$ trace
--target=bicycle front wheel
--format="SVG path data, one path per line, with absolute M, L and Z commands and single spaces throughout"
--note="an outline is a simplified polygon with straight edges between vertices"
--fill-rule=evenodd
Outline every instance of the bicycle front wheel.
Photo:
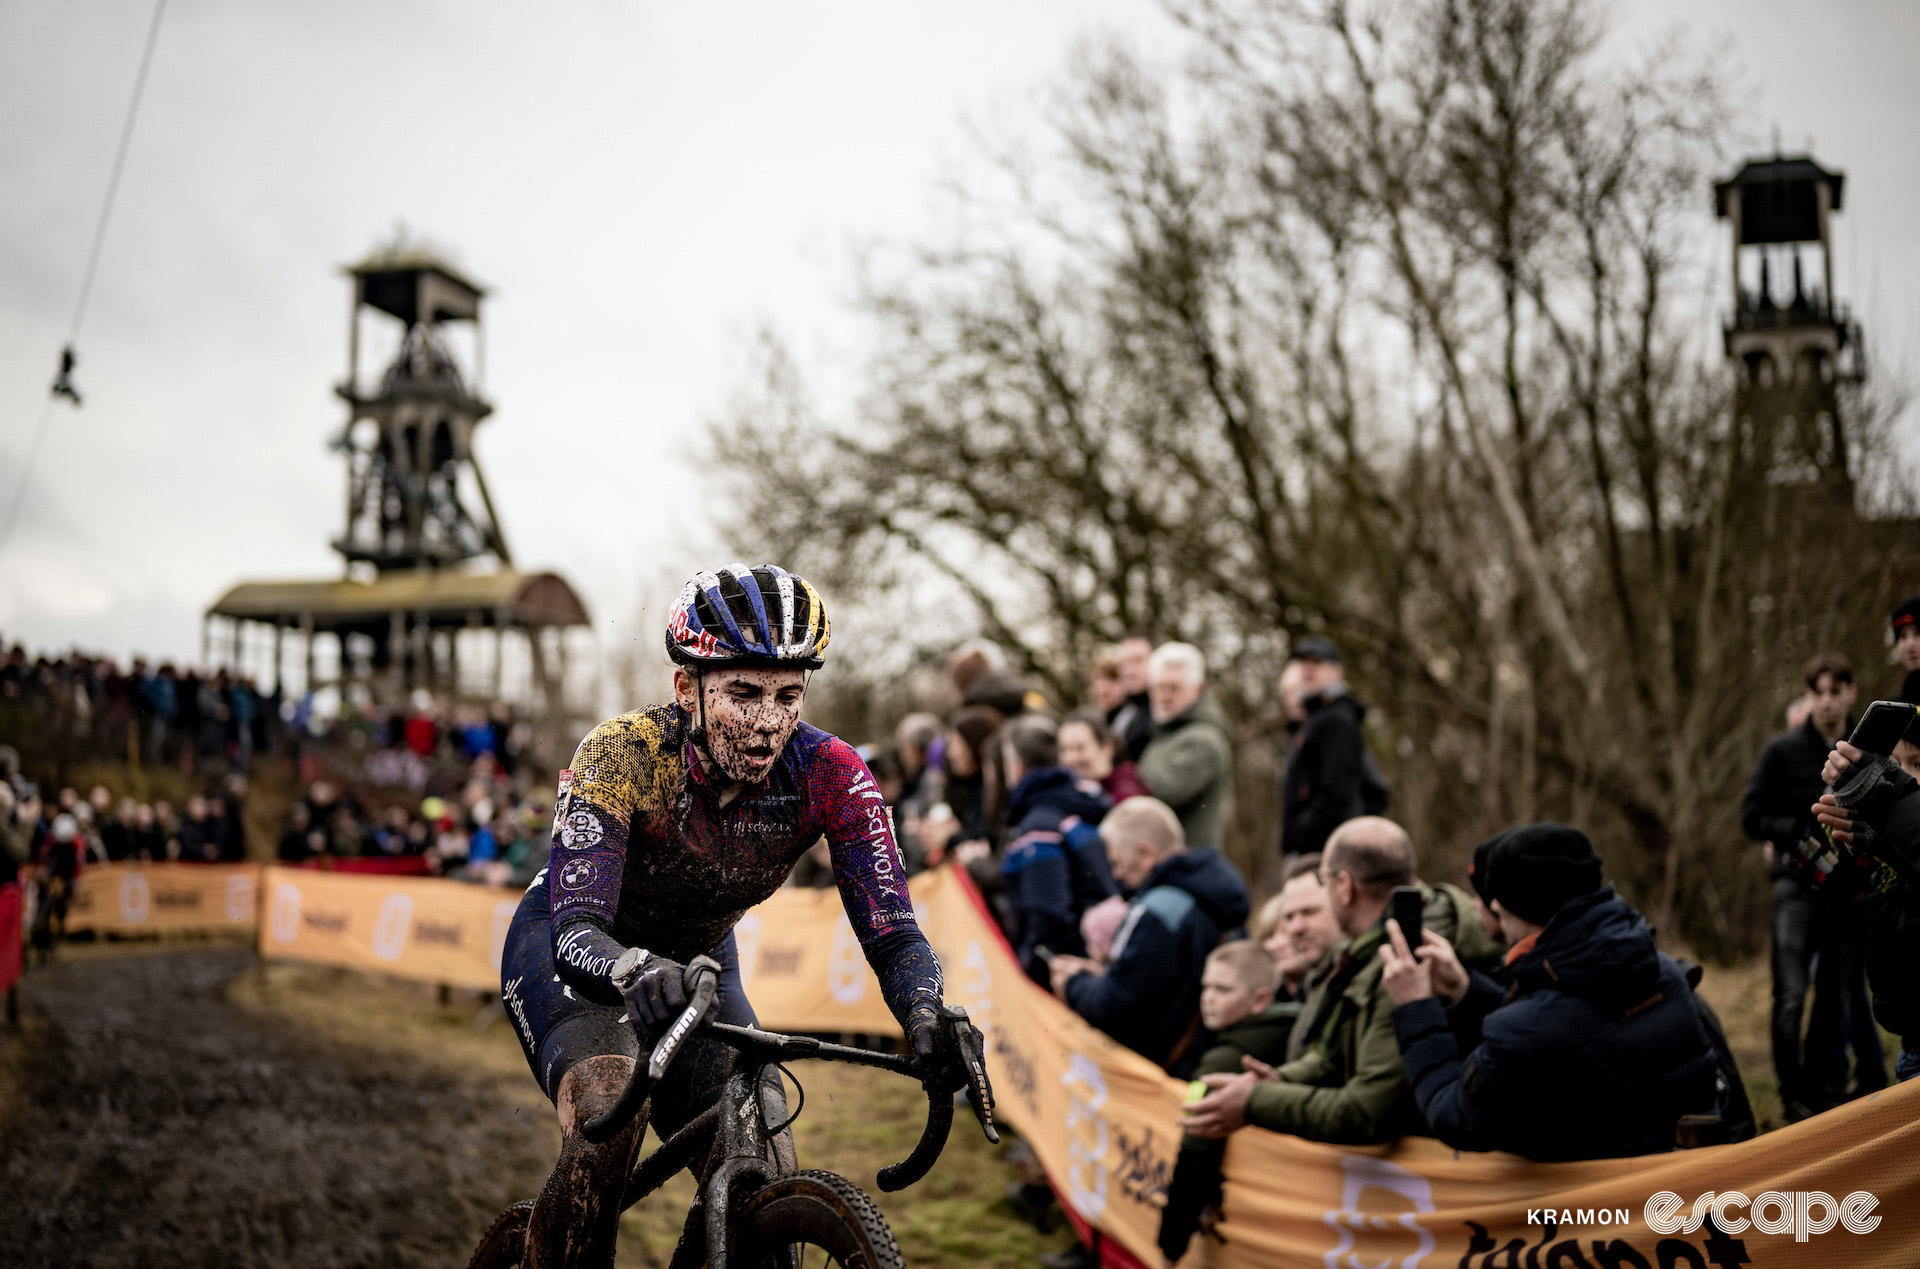
M 845 1269 L 905 1269 L 905 1262 L 890 1230 L 874 1201 L 846 1178 L 827 1171 L 807 1170 L 779 1177 L 747 1198 L 735 1212 L 729 1238 L 729 1260 L 747 1269 L 819 1269 L 823 1266 L 839 1266 Z

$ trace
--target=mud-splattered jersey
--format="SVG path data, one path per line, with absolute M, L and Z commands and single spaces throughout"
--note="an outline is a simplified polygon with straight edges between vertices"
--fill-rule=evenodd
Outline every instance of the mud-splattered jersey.
M 745 912 L 775 892 L 810 845 L 825 836 L 843 905 L 892 1010 L 901 1021 L 915 1005 L 940 1003 L 940 968 L 915 921 L 888 807 L 864 762 L 845 742 L 805 723 L 799 724 L 768 776 L 723 806 L 690 747 L 688 714 L 676 704 L 620 715 L 597 726 L 581 743 L 568 770 L 561 773 L 547 881 L 556 966 L 568 982 L 597 998 L 609 999 L 611 963 L 629 946 L 684 962 L 713 949 Z

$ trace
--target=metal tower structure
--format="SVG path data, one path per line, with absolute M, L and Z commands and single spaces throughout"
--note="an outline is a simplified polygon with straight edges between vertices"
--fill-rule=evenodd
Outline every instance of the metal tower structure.
M 449 337 L 454 324 L 470 324 L 476 372 L 484 347 L 479 308 L 485 292 L 427 249 L 401 240 L 345 270 L 353 280 L 347 376 L 335 391 L 348 405 L 348 422 L 334 445 L 348 458 L 346 530 L 332 544 L 350 564 L 370 564 L 376 572 L 448 567 L 491 553 L 502 566 L 513 563 L 473 448 L 475 429 L 493 408 L 479 393 L 476 376 L 461 367 Z M 398 351 L 374 384 L 362 386 L 360 371 L 362 326 L 375 313 L 400 323 Z M 470 501 L 466 486 L 478 493 L 477 509 Z
M 1748 452 L 1773 460 L 1762 464 L 1790 482 L 1826 484 L 1850 499 L 1851 483 L 1846 429 L 1839 398 L 1841 386 L 1865 378 L 1860 329 L 1834 294 L 1831 220 L 1842 207 L 1844 175 L 1824 168 L 1808 156 L 1776 157 L 1746 163 L 1733 177 L 1714 186 L 1716 215 L 1732 224 L 1733 311 L 1724 331 L 1726 353 L 1738 365 L 1734 407 Z

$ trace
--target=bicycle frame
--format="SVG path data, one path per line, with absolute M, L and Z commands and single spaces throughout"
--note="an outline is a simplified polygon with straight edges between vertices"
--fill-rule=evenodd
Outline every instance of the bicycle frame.
M 783 1060 L 812 1059 L 845 1062 L 912 1076 L 910 1058 L 722 1023 L 707 1023 L 702 1032 L 735 1048 L 737 1056 L 717 1102 L 636 1163 L 622 1195 L 622 1211 L 636 1204 L 706 1151 L 710 1166 L 695 1213 L 703 1209 L 706 1254 L 711 1269 L 724 1269 L 727 1256 L 726 1231 L 734 1185 L 745 1179 L 765 1184 L 778 1176 L 778 1164 L 771 1158 L 770 1107 L 761 1095 L 765 1069 Z M 902 1164 L 883 1170 L 900 1183 L 882 1188 L 901 1188 L 925 1172 L 925 1167 L 914 1168 L 912 1177 L 901 1178 Z M 942 1129 L 930 1154 L 936 1158 L 947 1134 Z M 925 1139 L 908 1164 L 927 1152 Z M 950 1127 L 951 1105 L 943 1117 Z
M 689 1001 L 683 1013 L 653 1046 L 646 1062 L 637 1064 L 624 1090 L 611 1106 L 582 1125 L 582 1136 L 595 1144 L 609 1139 L 642 1110 L 686 1040 L 697 1031 L 736 1050 L 719 1100 L 636 1164 L 622 1193 L 623 1211 L 689 1164 L 705 1148 L 710 1165 L 685 1233 L 693 1233 L 695 1215 L 704 1204 L 704 1242 L 710 1269 L 724 1269 L 727 1256 L 726 1235 L 733 1185 L 746 1178 L 765 1185 L 779 1176 L 778 1164 L 770 1155 L 772 1132 L 768 1103 L 760 1097 L 766 1068 L 786 1060 L 811 1059 L 849 1062 L 918 1079 L 920 1071 L 912 1058 L 712 1021 L 707 1016 L 717 992 L 719 965 L 702 956 L 688 966 Z M 940 1156 L 950 1132 L 954 1110 L 951 1092 L 927 1085 L 930 1113 L 921 1139 L 907 1159 L 882 1169 L 876 1178 L 883 1192 L 900 1190 L 924 1177 Z M 938 1021 L 960 1036 L 973 1036 L 965 1077 L 987 1140 L 998 1141 L 977 1033 L 960 1007 L 943 1005 Z

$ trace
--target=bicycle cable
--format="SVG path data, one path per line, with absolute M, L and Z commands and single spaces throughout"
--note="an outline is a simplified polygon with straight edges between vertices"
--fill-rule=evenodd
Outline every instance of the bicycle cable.
M 797 1104 L 788 1118 L 777 1127 L 771 1127 L 767 1129 L 769 1137 L 777 1136 L 791 1126 L 798 1118 L 804 1109 L 805 1097 L 804 1087 L 793 1072 L 783 1063 L 776 1062 L 771 1064 L 791 1081 L 796 1092 Z

